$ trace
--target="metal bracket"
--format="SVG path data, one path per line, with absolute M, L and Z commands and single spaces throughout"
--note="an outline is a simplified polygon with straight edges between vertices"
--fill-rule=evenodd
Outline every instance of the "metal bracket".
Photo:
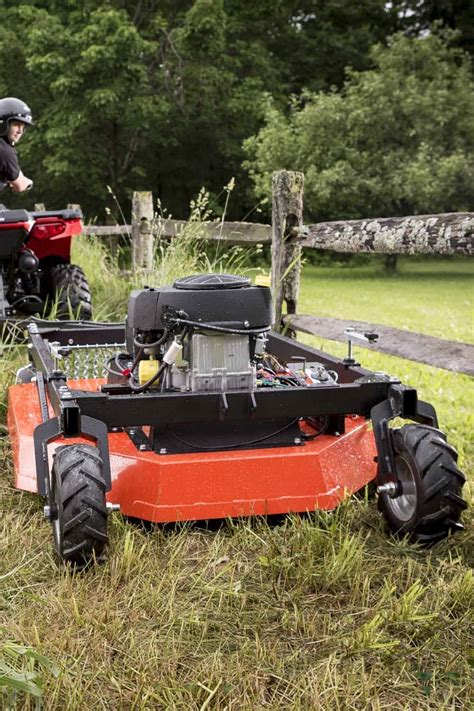
M 418 400 L 416 390 L 400 384 L 390 386 L 388 393 L 388 398 L 374 406 L 371 410 L 371 418 L 374 430 L 374 434 L 378 455 L 378 482 L 382 484 L 388 481 L 396 481 L 396 468 L 389 423 L 393 418 L 400 417 L 438 428 L 438 422 L 435 410 L 431 404 Z
M 124 429 L 132 441 L 135 446 L 141 451 L 153 451 L 153 445 L 151 440 L 145 433 L 141 427 L 137 426 L 133 427 L 125 427 Z
M 50 499 L 48 456 L 47 445 L 63 435 L 62 418 L 56 417 L 43 422 L 34 429 L 34 444 L 38 491 L 41 496 L 46 496 Z M 104 422 L 88 416 L 84 415 L 80 419 L 80 437 L 96 441 L 103 464 L 102 473 L 106 486 L 106 491 L 110 490 L 112 485 L 111 476 L 107 428 Z
M 66 381 L 66 375 L 60 370 L 54 370 L 48 375 L 47 380 L 47 382 Z
M 220 421 L 224 420 L 226 415 L 229 408 L 226 392 L 221 392 L 219 402 L 219 412 L 218 416 Z
M 256 401 L 254 392 L 252 390 L 249 392 L 250 406 L 250 413 L 252 417 L 256 412 L 257 408 L 257 403 Z
M 49 419 L 49 415 L 45 385 L 44 376 L 42 371 L 36 371 L 36 383 L 37 387 L 40 406 L 41 416 L 43 423 Z
M 349 327 L 344 331 L 344 335 L 347 337 L 348 349 L 347 357 L 342 362 L 347 366 L 345 367 L 361 365 L 353 358 L 353 340 L 371 343 L 375 343 L 378 339 L 379 335 L 373 332 L 367 332 L 363 333 L 356 331 L 353 327 Z

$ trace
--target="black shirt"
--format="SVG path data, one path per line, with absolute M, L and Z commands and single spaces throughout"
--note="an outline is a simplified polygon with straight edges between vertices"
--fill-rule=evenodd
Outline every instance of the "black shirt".
M 0 137 L 0 190 L 4 187 L 3 183 L 13 181 L 17 179 L 20 173 L 20 168 L 15 149 L 2 137 Z

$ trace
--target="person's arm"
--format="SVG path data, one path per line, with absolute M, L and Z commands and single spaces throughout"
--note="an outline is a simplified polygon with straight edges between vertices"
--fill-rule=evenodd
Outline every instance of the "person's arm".
M 25 176 L 21 170 L 20 171 L 18 177 L 14 180 L 8 182 L 8 184 L 14 192 L 22 192 L 30 189 L 33 185 L 33 181 Z
M 20 168 L 15 149 L 4 142 L 0 140 L 0 175 L 2 175 L 2 179 L 13 191 L 18 193 L 26 191 L 32 187 L 33 181 L 24 175 Z

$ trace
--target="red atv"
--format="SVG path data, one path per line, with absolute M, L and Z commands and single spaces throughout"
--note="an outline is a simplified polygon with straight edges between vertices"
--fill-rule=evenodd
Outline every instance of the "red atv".
M 45 316 L 49 314 L 61 320 L 73 319 L 92 320 L 92 310 L 90 289 L 85 275 L 81 268 L 70 263 L 71 237 L 82 230 L 82 213 L 78 210 L 68 209 L 56 211 L 30 212 L 23 210 L 9 210 L 0 204 L 0 323 L 22 315 L 34 315 Z

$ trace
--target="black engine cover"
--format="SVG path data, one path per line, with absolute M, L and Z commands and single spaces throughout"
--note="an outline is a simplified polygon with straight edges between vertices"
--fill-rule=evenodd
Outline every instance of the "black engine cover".
M 248 278 L 224 274 L 201 274 L 174 281 L 173 285 L 156 288 L 148 287 L 141 290 L 134 290 L 131 294 L 128 307 L 127 332 L 146 331 L 163 331 L 166 325 L 163 317 L 167 311 L 185 311 L 189 320 L 232 328 L 266 329 L 271 323 L 271 293 L 269 287 L 253 286 Z

